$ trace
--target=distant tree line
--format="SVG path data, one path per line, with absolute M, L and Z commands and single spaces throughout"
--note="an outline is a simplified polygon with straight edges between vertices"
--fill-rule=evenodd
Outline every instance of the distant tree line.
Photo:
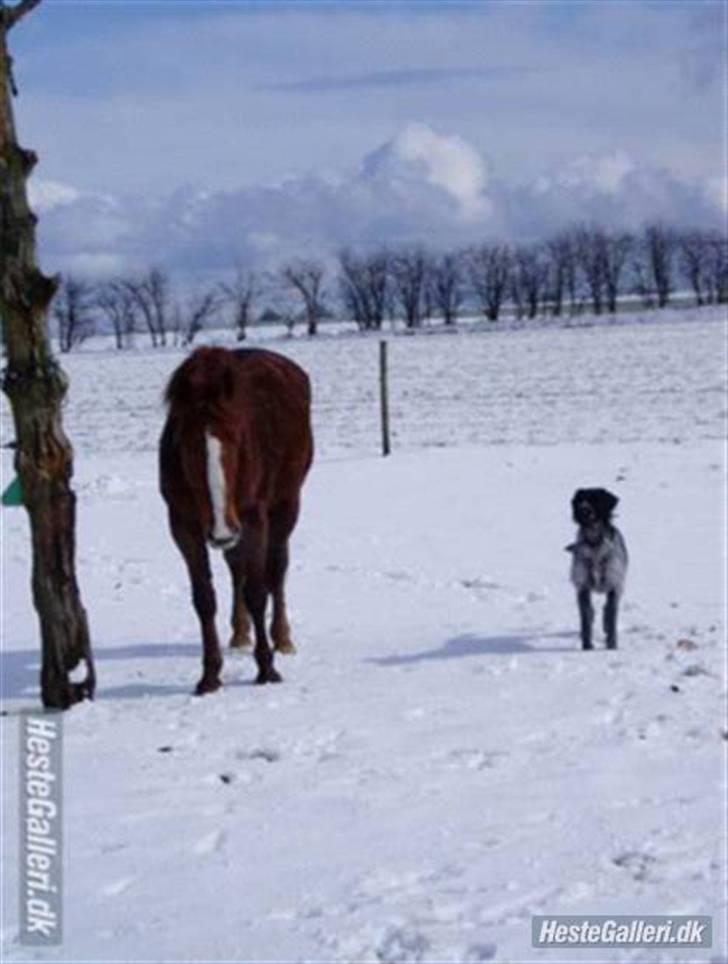
M 61 351 L 69 351 L 103 328 L 112 332 L 119 350 L 129 346 L 137 334 L 145 334 L 153 347 L 192 343 L 204 328 L 231 326 L 242 341 L 251 325 L 276 321 L 292 333 L 297 324 L 304 324 L 309 335 L 316 335 L 322 320 L 333 317 L 354 322 L 361 331 L 379 331 L 387 321 L 414 331 L 434 319 L 452 327 L 466 310 L 494 322 L 507 315 L 517 319 L 574 315 L 587 311 L 597 314 L 614 313 L 627 298 L 644 308 L 665 308 L 678 291 L 688 293 L 697 306 L 728 303 L 728 239 L 717 230 L 678 230 L 655 222 L 636 234 L 587 224 L 573 226 L 543 241 L 525 244 L 489 242 L 437 254 L 420 244 L 364 250 L 341 249 L 333 267 L 317 259 L 291 259 L 276 272 L 263 272 L 240 265 L 231 280 L 201 287 L 180 300 L 174 294 L 168 273 L 156 266 L 141 274 L 108 279 L 94 284 L 71 274 L 64 277 L 52 309 Z

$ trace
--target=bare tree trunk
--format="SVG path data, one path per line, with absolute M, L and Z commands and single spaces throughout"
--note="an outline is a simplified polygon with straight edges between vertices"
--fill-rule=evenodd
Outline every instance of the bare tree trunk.
M 323 303 L 322 305 L 321 291 L 325 268 L 321 262 L 306 260 L 300 260 L 286 266 L 282 270 L 282 279 L 286 285 L 297 292 L 303 300 L 307 324 L 307 332 L 309 336 L 317 335 L 319 321 L 322 315 Z
M 643 238 L 649 272 L 657 293 L 658 307 L 665 308 L 669 302 L 673 287 L 673 258 L 675 247 L 675 231 L 660 223 L 656 223 L 647 226 L 644 231 Z
M 468 257 L 468 268 L 472 287 L 480 303 L 481 310 L 489 321 L 497 321 L 511 280 L 513 259 L 511 249 L 505 244 L 485 244 L 471 250 Z
M 95 679 L 86 614 L 82 605 L 75 573 L 75 496 L 69 484 L 72 473 L 72 448 L 62 428 L 61 407 L 68 382 L 50 353 L 46 328 L 47 311 L 58 281 L 43 275 L 37 266 L 35 251 L 35 217 L 28 206 L 26 181 L 36 161 L 35 153 L 21 148 L 17 143 L 11 97 L 15 91 L 7 45 L 7 32 L 40 0 L 23 0 L 11 8 L 0 2 L 0 311 L 3 321 L 8 363 L 2 386 L 11 403 L 17 437 L 16 464 L 31 525 L 33 562 L 32 577 L 33 600 L 39 617 L 42 643 L 41 695 L 45 707 L 64 709 L 84 698 L 93 696 Z M 86 664 L 86 679 L 80 683 L 72 682 L 69 674 L 83 659 Z

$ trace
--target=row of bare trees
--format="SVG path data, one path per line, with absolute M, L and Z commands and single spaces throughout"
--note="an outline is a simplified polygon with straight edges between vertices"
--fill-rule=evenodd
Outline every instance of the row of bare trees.
M 182 300 L 175 297 L 169 275 L 157 266 L 140 275 L 112 278 L 95 284 L 71 274 L 65 275 L 52 305 L 52 315 L 61 352 L 68 352 L 103 328 L 113 333 L 117 349 L 129 348 L 136 334 L 146 333 L 153 347 L 164 347 L 170 344 L 191 344 L 202 329 L 232 323 L 239 341 L 246 337 L 248 327 L 261 318 L 257 311 L 263 298 L 267 299 L 267 318 L 285 323 L 291 330 L 303 313 L 309 334 L 315 335 L 325 308 L 322 297 L 322 286 L 325 270 L 319 262 L 302 260 L 288 264 L 274 275 L 240 267 L 230 281 L 212 283 L 191 292 Z
M 231 325 L 241 341 L 251 325 L 261 320 L 282 322 L 290 331 L 302 320 L 309 335 L 316 335 L 321 320 L 333 314 L 355 322 L 361 331 L 379 331 L 385 322 L 399 320 L 414 331 L 432 318 L 440 318 L 445 325 L 453 326 L 465 308 L 495 322 L 505 314 L 521 319 L 589 312 L 617 312 L 620 303 L 631 297 L 644 307 L 665 307 L 677 291 L 689 291 L 697 305 L 724 303 L 728 300 L 728 245 L 721 233 L 702 230 L 679 231 L 653 223 L 638 234 L 608 230 L 595 225 L 578 225 L 542 242 L 527 244 L 486 243 L 436 255 L 420 245 L 364 251 L 341 250 L 335 270 L 314 259 L 293 260 L 271 274 L 240 266 L 230 281 L 213 283 L 188 294 L 184 300 L 175 299 L 168 274 L 156 267 L 139 276 L 114 278 L 95 285 L 73 276 L 66 276 L 52 307 L 61 351 L 69 351 L 98 330 L 101 317 L 120 349 L 128 346 L 136 333 L 145 332 L 154 346 L 192 343 L 203 328 Z
M 393 251 L 382 250 L 357 255 L 349 250 L 340 253 L 339 283 L 346 312 L 362 330 L 378 330 L 386 318 L 401 318 L 407 328 L 416 328 L 429 318 L 438 317 L 447 325 L 453 325 L 466 305 L 494 322 L 506 311 L 517 318 L 574 314 L 587 310 L 597 313 L 617 312 L 620 302 L 631 297 L 644 307 L 666 307 L 677 291 L 689 291 L 697 305 L 725 303 L 728 299 L 728 243 L 721 233 L 702 230 L 679 231 L 660 224 L 651 224 L 639 234 L 611 231 L 595 225 L 578 225 L 542 242 L 518 245 L 487 243 L 435 256 L 419 246 Z

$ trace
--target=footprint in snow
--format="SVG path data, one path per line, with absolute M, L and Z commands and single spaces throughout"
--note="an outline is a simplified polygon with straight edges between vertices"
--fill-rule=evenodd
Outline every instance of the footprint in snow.
M 372 960 L 388 964 L 400 964 L 400 962 L 420 962 L 435 959 L 432 954 L 430 941 L 422 932 L 407 924 L 391 924 L 382 931 L 371 925 L 362 928 L 360 932 L 350 935 L 343 939 L 336 940 L 336 960 L 344 961 L 361 960 Z
M 494 959 L 497 951 L 497 944 L 489 942 L 487 943 L 475 943 L 468 946 L 462 958 L 466 962 L 476 962 L 489 961 Z
M 477 577 L 473 578 L 460 579 L 460 585 L 464 588 L 478 594 L 484 591 L 493 590 L 498 590 L 502 588 L 498 582 L 487 578 Z
M 636 851 L 627 851 L 612 859 L 612 863 L 616 866 L 627 870 L 632 878 L 637 881 L 646 881 L 650 876 L 651 867 L 656 863 L 656 858 L 652 855 Z
M 240 760 L 261 760 L 268 763 L 278 762 L 281 758 L 281 754 L 279 750 L 271 747 L 257 747 L 250 750 L 240 751 L 236 752 L 236 757 Z
M 404 571 L 394 570 L 381 572 L 383 576 L 391 581 L 400 582 L 413 582 L 417 579 L 409 573 Z

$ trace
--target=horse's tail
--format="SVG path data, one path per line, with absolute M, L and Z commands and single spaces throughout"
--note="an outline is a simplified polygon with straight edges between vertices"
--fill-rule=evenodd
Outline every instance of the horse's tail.
M 219 409 L 230 399 L 234 389 L 234 357 L 226 349 L 211 347 L 199 347 L 187 359 L 173 374 L 166 388 L 165 399 L 171 410 L 181 417 L 187 415 L 203 420 L 212 412 Z

